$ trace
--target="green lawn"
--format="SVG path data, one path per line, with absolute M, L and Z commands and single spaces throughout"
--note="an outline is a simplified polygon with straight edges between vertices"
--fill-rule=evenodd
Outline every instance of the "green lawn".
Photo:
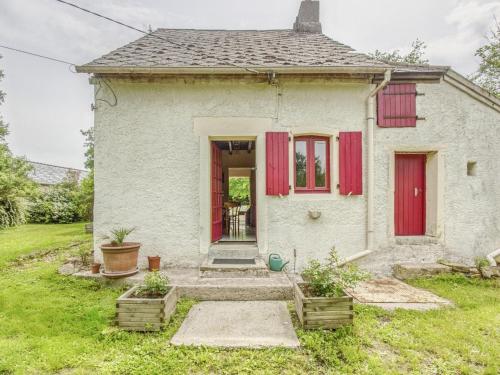
M 90 281 L 61 276 L 56 273 L 59 262 L 40 258 L 3 268 L 0 277 L 0 373 L 46 373 L 185 374 L 211 373 L 232 374 L 341 374 L 345 373 L 366 374 L 497 374 L 500 370 L 498 355 L 500 348 L 500 286 L 496 281 L 472 280 L 459 276 L 414 280 L 411 284 L 428 289 L 455 302 L 457 307 L 428 312 L 398 311 L 391 313 L 370 307 L 356 306 L 355 327 L 331 332 L 297 330 L 303 348 L 299 350 L 278 349 L 266 350 L 228 350 L 204 348 L 171 347 L 168 342 L 195 301 L 182 300 L 172 321 L 164 332 L 155 334 L 126 333 L 113 327 L 114 301 L 121 291 Z M 55 246 L 44 240 L 43 228 L 37 227 L 39 239 L 46 249 L 64 246 L 62 241 Z M 24 250 L 7 248 L 9 254 L 28 252 L 41 248 L 37 243 L 31 247 L 23 245 Z M 68 235 L 66 245 L 80 239 L 76 231 L 74 236 Z M 32 228 L 20 226 L 17 233 L 30 232 Z M 47 227 L 48 238 L 54 236 L 55 227 Z M 10 241 L 14 248 L 23 241 Z
M 24 255 L 35 252 L 43 252 L 49 250 L 53 250 L 67 246 L 72 243 L 77 243 L 90 240 L 91 235 L 84 233 L 84 223 L 78 223 L 74 224 L 29 224 L 3 230 L 0 230 L 0 268 L 7 262 L 13 260 L 20 255 Z

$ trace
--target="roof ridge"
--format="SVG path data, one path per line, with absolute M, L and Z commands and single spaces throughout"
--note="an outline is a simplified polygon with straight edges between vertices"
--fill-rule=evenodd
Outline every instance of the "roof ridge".
M 292 29 L 222 29 L 214 28 L 216 29 L 202 28 L 203 29 L 195 28 L 171 28 L 159 27 L 152 32 L 168 30 L 173 31 L 211 31 L 239 32 L 243 32 L 247 31 L 248 32 L 271 31 L 290 31 L 296 33 L 300 33 Z M 316 34 L 322 34 L 320 33 L 313 33 Z

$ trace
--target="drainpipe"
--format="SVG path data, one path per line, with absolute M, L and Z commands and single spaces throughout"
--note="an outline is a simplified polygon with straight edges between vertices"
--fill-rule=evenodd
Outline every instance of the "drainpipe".
M 367 214 L 367 234 L 366 238 L 367 242 L 365 254 L 363 256 L 368 254 L 374 250 L 374 191 L 375 161 L 375 148 L 374 139 L 375 117 L 375 98 L 378 92 L 385 88 L 391 79 L 391 70 L 389 69 L 385 71 L 385 72 L 383 81 L 370 93 L 367 99 L 367 132 L 368 154 L 368 169 Z
M 371 254 L 374 250 L 374 168 L 375 158 L 374 147 L 375 149 L 374 140 L 375 114 L 375 98 L 378 92 L 387 86 L 391 79 L 391 75 L 392 71 L 389 69 L 385 71 L 383 81 L 372 90 L 367 99 L 367 121 L 368 165 L 368 178 L 367 201 L 367 222 L 366 245 L 366 250 L 344 259 L 338 266 L 341 266 Z

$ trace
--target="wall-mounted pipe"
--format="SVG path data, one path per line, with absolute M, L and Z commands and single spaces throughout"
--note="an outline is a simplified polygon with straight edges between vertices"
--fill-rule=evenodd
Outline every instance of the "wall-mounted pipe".
M 389 69 L 385 71 L 384 80 L 371 91 L 367 99 L 367 131 L 368 165 L 367 197 L 367 223 L 366 246 L 366 250 L 373 251 L 374 249 L 374 190 L 375 160 L 374 127 L 375 129 L 375 98 L 378 92 L 385 88 L 391 79 L 392 71 Z
M 375 151 L 374 138 L 375 116 L 375 98 L 378 92 L 386 87 L 389 82 L 390 83 L 392 71 L 389 69 L 385 71 L 383 81 L 371 91 L 367 99 L 367 141 L 368 165 L 367 198 L 367 220 L 366 243 L 366 249 L 343 260 L 340 265 L 344 265 L 351 262 L 371 254 L 374 250 L 374 197 Z

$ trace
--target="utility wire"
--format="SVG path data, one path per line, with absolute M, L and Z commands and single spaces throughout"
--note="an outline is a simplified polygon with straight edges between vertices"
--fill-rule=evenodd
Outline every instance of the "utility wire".
M 0 45 L 0 48 L 2 48 L 29 55 L 57 62 L 65 64 L 72 66 L 75 66 L 76 64 L 66 61 L 46 56 L 31 52 L 11 47 L 3 45 Z
M 104 79 L 99 79 L 98 81 L 99 87 L 95 94 L 96 101 L 101 101 L 107 103 L 110 107 L 114 107 L 118 104 L 118 100 L 116 95 L 114 91 L 109 82 Z M 76 66 L 76 64 L 66 61 L 54 58 L 23 50 L 3 45 L 0 45 L 0 48 L 6 49 L 25 54 L 36 57 L 46 59 L 51 61 L 69 65 L 70 71 L 73 73 L 77 73 L 71 70 L 71 66 Z M 107 86 L 113 95 L 114 99 L 114 103 L 111 103 L 105 99 L 101 99 L 97 97 L 102 88 L 101 81 Z
M 171 39 L 163 37 L 159 35 L 143 30 L 139 29 L 135 27 L 101 14 L 85 8 L 70 2 L 62 0 L 54 0 L 60 3 L 73 7 L 82 11 L 104 19 L 122 26 L 132 30 L 136 31 L 145 35 L 157 38 L 176 46 L 201 55 L 207 57 L 202 51 L 196 50 L 189 47 L 180 43 L 171 40 Z M 235 67 L 249 71 L 253 73 L 260 74 L 257 70 L 252 69 L 228 62 L 227 64 Z

